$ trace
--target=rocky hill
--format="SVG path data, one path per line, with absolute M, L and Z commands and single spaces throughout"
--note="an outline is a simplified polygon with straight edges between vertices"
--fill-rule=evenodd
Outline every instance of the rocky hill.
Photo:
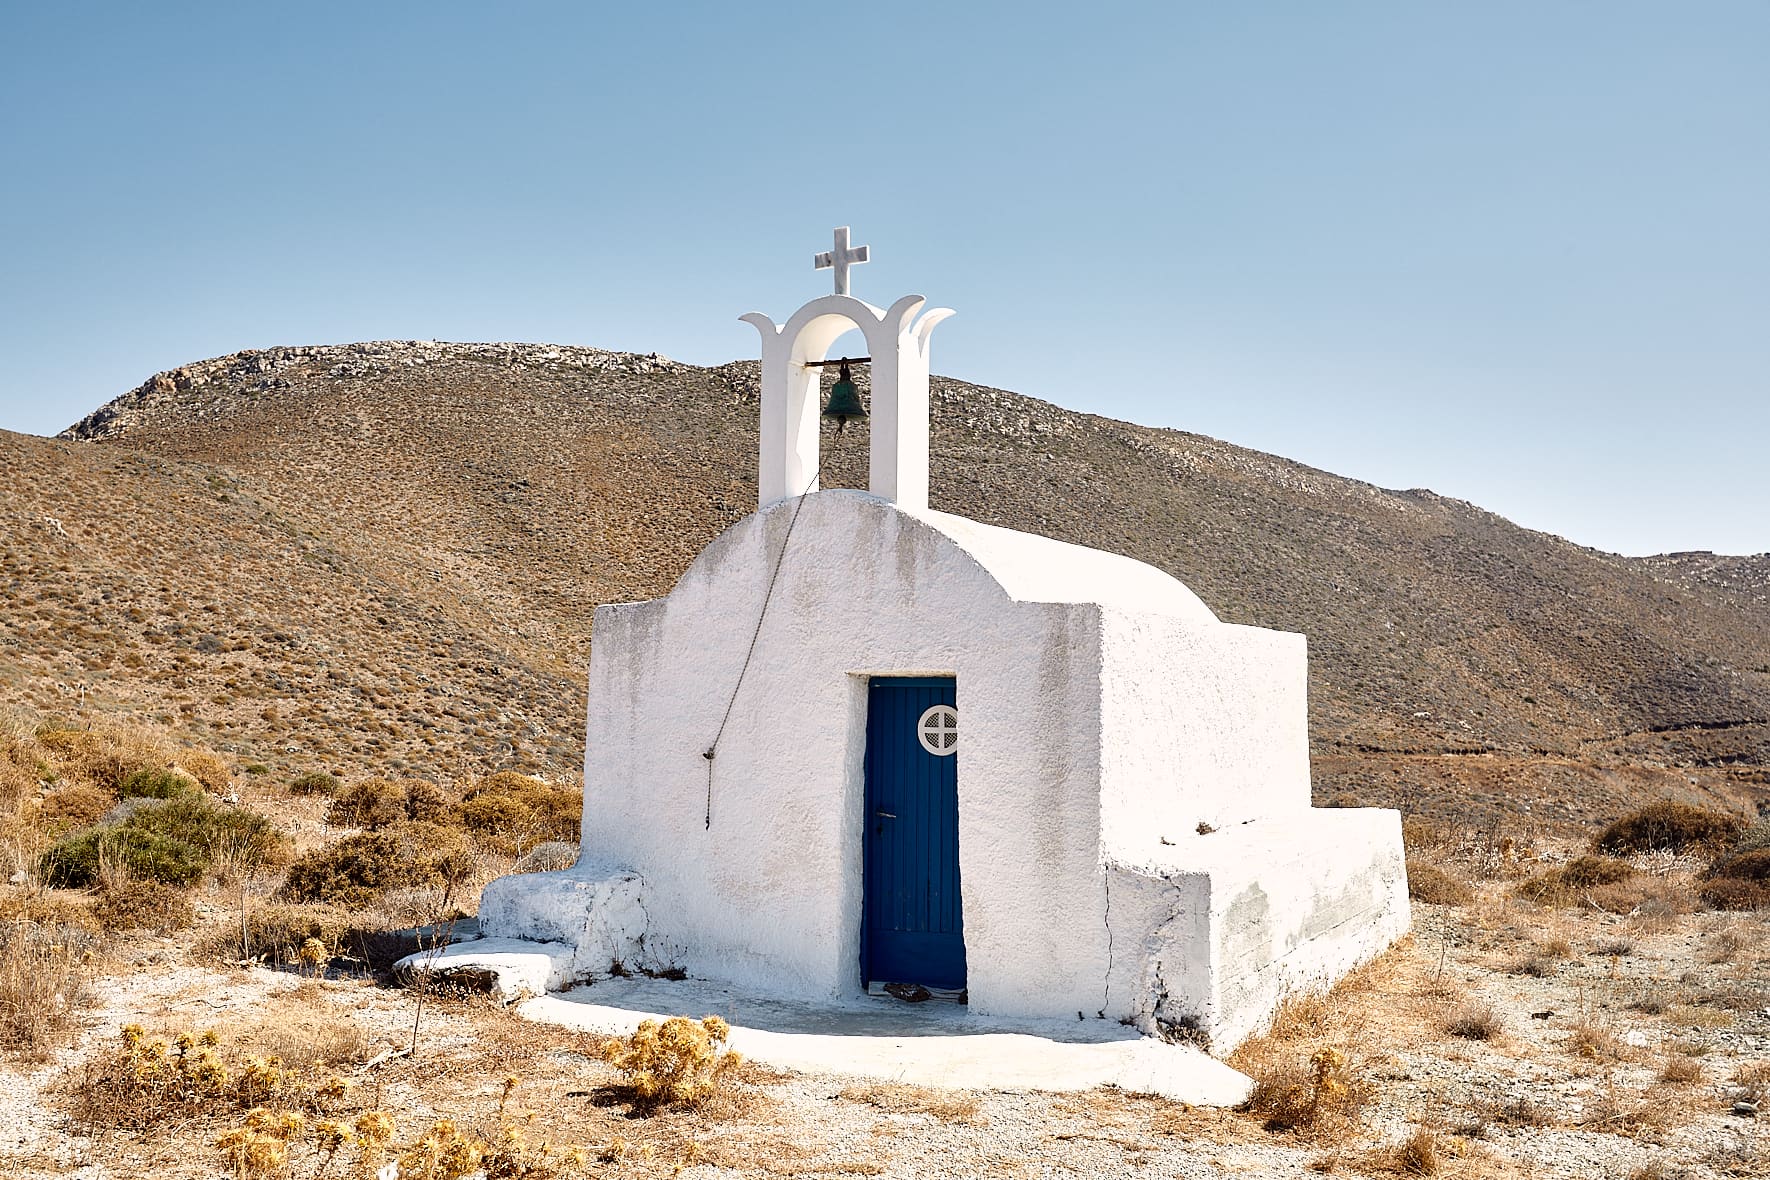
M 662 594 L 705 542 L 754 506 L 755 364 L 701 368 L 659 358 L 560 346 L 381 342 L 244 352 L 162 373 L 73 426 L 59 441 L 0 435 L 4 487 L 0 694 L 62 709 L 87 708 L 156 714 L 246 756 L 351 769 L 380 766 L 448 776 L 463 762 L 564 769 L 578 762 L 592 606 Z M 1770 793 L 1770 606 L 1764 599 L 1768 561 L 1684 554 L 1636 561 L 1586 549 L 1426 491 L 1389 491 L 1207 438 L 1077 413 L 1008 392 L 935 377 L 933 505 L 974 518 L 1133 555 L 1179 576 L 1224 619 L 1308 633 L 1317 794 L 1465 814 L 1525 810 L 1546 820 L 1598 818 L 1643 795 L 1680 794 L 1748 807 Z M 864 486 L 864 432 L 826 433 L 826 486 Z
M 1770 553 L 1747 556 L 1726 556 L 1704 551 L 1665 554 L 1636 559 L 1634 563 L 1659 577 L 1693 587 L 1734 596 L 1759 608 L 1770 608 Z

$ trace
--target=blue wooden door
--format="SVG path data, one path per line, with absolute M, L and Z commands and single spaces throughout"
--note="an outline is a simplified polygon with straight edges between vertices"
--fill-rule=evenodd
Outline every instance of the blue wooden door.
M 865 777 L 864 911 L 862 968 L 864 981 L 914 983 L 942 989 L 964 989 L 966 976 L 960 892 L 956 766 L 957 728 L 955 681 L 950 678 L 876 678 L 870 682 Z

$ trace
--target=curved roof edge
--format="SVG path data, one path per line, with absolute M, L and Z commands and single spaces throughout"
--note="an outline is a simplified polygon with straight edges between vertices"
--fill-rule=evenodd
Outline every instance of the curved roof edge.
M 855 510 L 878 509 L 918 523 L 962 551 L 989 575 L 1010 599 L 1023 602 L 1086 603 L 1204 623 L 1218 623 L 1215 614 L 1182 582 L 1152 565 L 1125 556 L 992 525 L 929 509 L 910 510 L 870 493 L 851 489 L 831 489 L 810 494 L 810 500 L 834 509 L 839 503 Z M 797 497 L 778 500 L 730 527 L 728 536 L 779 509 L 791 511 Z
M 1209 607 L 1186 585 L 1161 569 L 1130 557 L 1002 527 L 983 524 L 961 516 L 930 510 L 906 510 L 880 500 L 882 505 L 925 523 L 972 556 L 1002 587 L 1011 598 L 1022 601 L 1087 603 L 1211 623 L 1219 621 Z

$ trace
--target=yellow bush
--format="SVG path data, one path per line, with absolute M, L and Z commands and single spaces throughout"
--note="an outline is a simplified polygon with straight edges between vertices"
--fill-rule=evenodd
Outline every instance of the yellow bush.
M 1314 1128 L 1328 1115 L 1355 1117 L 1363 1095 L 1350 1073 L 1345 1056 L 1332 1047 L 1322 1047 L 1309 1056 L 1306 1069 L 1278 1068 L 1256 1074 L 1255 1088 L 1242 1109 L 1262 1118 L 1270 1129 L 1303 1130 Z
M 604 1058 L 623 1073 L 636 1106 L 644 1108 L 694 1105 L 716 1091 L 725 1074 L 741 1063 L 741 1055 L 724 1047 L 729 1035 L 729 1025 L 716 1015 L 697 1022 L 685 1017 L 671 1017 L 662 1022 L 644 1020 L 631 1037 L 611 1040 L 604 1049 Z
M 512 772 L 498 772 L 479 781 L 452 810 L 459 821 L 483 846 L 512 855 L 520 855 L 538 844 L 550 841 L 577 843 L 582 800 L 581 792 Z
M 192 747 L 179 750 L 176 755 L 176 762 L 181 767 L 205 789 L 217 795 L 227 795 L 231 785 L 231 776 L 226 763 L 221 757 L 209 751 Z

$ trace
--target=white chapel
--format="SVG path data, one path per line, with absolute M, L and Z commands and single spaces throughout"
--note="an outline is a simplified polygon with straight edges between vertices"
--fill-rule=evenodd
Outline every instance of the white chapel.
M 868 260 L 843 229 L 817 264 L 834 272 L 835 287 L 778 325 L 758 312 L 744 317 L 763 337 L 757 510 L 710 543 L 664 599 L 598 607 L 591 658 L 581 857 L 570 870 L 501 878 L 486 888 L 479 917 L 485 934 L 567 946 L 552 987 L 627 971 L 672 972 L 804 1001 L 961 1004 L 978 1017 L 1109 1021 L 1225 1051 L 1265 1024 L 1287 991 L 1327 985 L 1407 931 L 1409 915 L 1399 818 L 1393 810 L 1311 808 L 1304 636 L 1224 622 L 1168 573 L 1126 557 L 975 522 L 929 508 L 929 355 L 933 330 L 952 313 L 908 295 L 883 310 L 850 294 L 850 267 Z M 868 490 L 820 490 L 820 372 L 836 339 L 858 327 L 872 368 L 870 414 L 844 380 L 837 391 L 870 433 Z

